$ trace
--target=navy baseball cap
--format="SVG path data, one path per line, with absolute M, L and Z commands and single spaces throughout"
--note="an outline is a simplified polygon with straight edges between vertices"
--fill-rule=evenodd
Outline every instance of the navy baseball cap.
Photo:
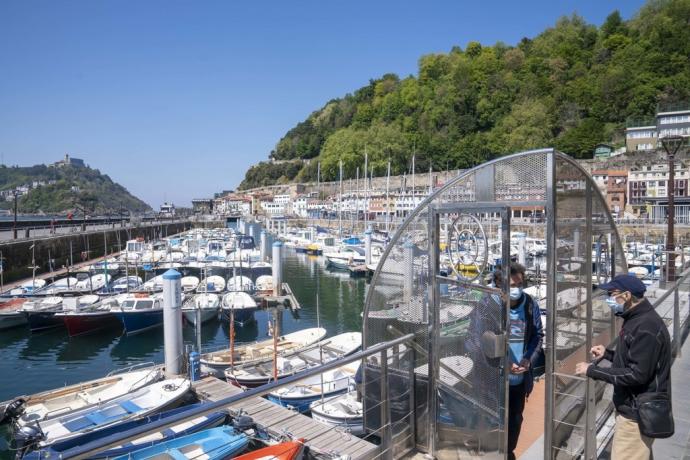
M 646 286 L 640 279 L 635 276 L 627 274 L 616 275 L 610 282 L 598 285 L 598 288 L 610 292 L 615 290 L 623 292 L 629 291 L 634 297 L 640 298 L 643 297 L 646 290 Z

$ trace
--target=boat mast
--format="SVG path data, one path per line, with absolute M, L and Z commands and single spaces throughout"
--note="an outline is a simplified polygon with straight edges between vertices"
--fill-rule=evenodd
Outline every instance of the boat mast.
M 359 165 L 356 169 L 356 180 L 355 203 L 355 215 L 352 219 L 352 228 L 351 233 L 356 233 L 355 226 L 355 221 L 359 222 L 360 194 L 360 170 Z
M 365 231 L 368 224 L 368 189 L 369 188 L 368 183 L 368 153 L 365 145 L 365 154 L 364 177 L 364 182 L 365 188 L 363 209 L 364 207 L 364 220 L 365 226 L 364 224 Z
M 388 234 L 389 230 L 390 209 L 389 194 L 390 177 L 391 167 L 391 163 L 389 158 L 387 166 L 386 190 L 386 231 Z
M 339 187 L 340 191 L 338 211 L 339 211 L 339 231 L 338 235 L 340 240 L 342 239 L 342 208 L 343 186 L 342 181 L 343 171 L 343 167 L 342 160 L 340 160 L 339 165 Z
M 320 277 L 319 268 L 317 265 L 316 270 L 316 309 L 317 327 L 320 331 Z M 320 374 L 321 394 L 321 400 L 323 405 L 324 393 L 324 386 L 323 373 Z M 323 355 L 322 342 L 320 339 L 319 344 L 319 354 L 320 364 L 323 365 Z M 313 263 L 316 264 L 316 262 Z

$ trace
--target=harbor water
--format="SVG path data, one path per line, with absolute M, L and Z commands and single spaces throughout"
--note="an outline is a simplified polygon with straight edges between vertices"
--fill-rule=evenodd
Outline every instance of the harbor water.
M 114 370 L 140 363 L 164 361 L 163 326 L 137 335 L 123 336 L 117 331 L 105 331 L 70 338 L 64 328 L 32 335 L 27 328 L 17 328 L 4 331 L 0 335 L 0 401 L 101 377 Z M 361 330 L 361 316 L 367 285 L 364 278 L 351 278 L 348 272 L 334 272 L 325 267 L 325 259 L 285 250 L 283 256 L 284 281 L 288 283 L 302 307 L 296 315 L 285 309 L 282 314 L 281 333 L 288 333 L 320 324 L 331 336 L 344 332 Z M 262 340 L 268 338 L 268 327 L 273 318 L 272 309 L 255 312 L 256 322 L 235 328 L 235 343 Z M 214 320 L 202 325 L 202 349 L 217 349 L 229 346 L 228 323 Z M 192 326 L 183 326 L 184 344 L 195 345 L 195 332 Z M 0 459 L 13 458 L 4 441 L 0 441 Z M 317 291 L 319 300 L 319 313 L 317 317 Z

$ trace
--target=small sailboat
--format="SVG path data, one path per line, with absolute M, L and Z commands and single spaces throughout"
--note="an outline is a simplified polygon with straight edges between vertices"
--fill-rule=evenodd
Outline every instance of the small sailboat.
M 320 399 L 311 403 L 310 407 L 311 413 L 311 417 L 318 422 L 331 426 L 344 428 L 354 435 L 358 436 L 364 434 L 363 417 L 363 405 L 361 401 L 358 401 L 356 389 L 348 392 L 322 401 Z
M 212 275 L 205 278 L 200 282 L 197 288 L 197 292 L 202 293 L 220 293 L 224 291 L 226 286 L 225 279 L 221 276 L 216 275 Z
M 195 276 L 185 276 L 181 278 L 181 284 L 183 292 L 187 293 L 195 291 L 199 285 L 199 278 Z
M 283 442 L 278 444 L 268 446 L 236 457 L 232 460 L 298 460 L 302 458 L 304 451 L 306 439 L 304 437 L 296 440 Z
M 269 295 L 273 293 L 273 279 L 272 275 L 260 275 L 256 280 L 255 287 L 257 295 Z
M 220 299 L 218 295 L 213 293 L 194 294 L 189 301 L 185 302 L 182 308 L 182 313 L 186 321 L 190 324 L 196 326 L 197 318 L 197 310 L 199 310 L 200 318 L 202 324 L 216 317 L 218 313 L 220 303 Z
M 244 292 L 238 291 L 236 292 L 229 292 L 223 296 L 221 315 L 222 319 L 226 321 L 230 321 L 231 315 L 236 323 L 243 324 L 250 322 L 254 320 L 254 313 L 258 308 L 257 304 L 251 296 Z
M 307 350 L 275 358 L 276 366 L 274 370 L 271 362 L 266 362 L 225 369 L 224 373 L 227 381 L 237 386 L 253 388 L 297 373 L 321 364 L 326 363 L 355 352 L 362 346 L 362 336 L 360 332 L 347 332 L 319 342 Z
M 38 289 L 33 293 L 48 296 L 54 296 L 67 291 L 73 290 L 75 285 L 78 281 L 76 277 L 69 276 L 64 278 L 57 280 L 52 283 L 47 285 L 40 289 Z
M 123 421 L 145 416 L 171 406 L 179 401 L 190 389 L 190 382 L 182 378 L 175 378 L 154 383 L 99 405 L 86 407 L 82 409 L 68 412 L 59 416 L 39 421 L 15 431 L 15 442 L 19 450 L 29 446 L 40 449 L 58 441 L 63 441 L 80 435 L 86 432 L 99 430 Z
M 230 348 L 200 355 L 202 372 L 208 372 L 222 379 L 224 370 L 232 365 L 241 365 L 268 361 L 272 359 L 274 351 L 280 356 L 301 351 L 313 345 L 324 337 L 327 333 L 324 328 L 308 328 L 279 337 L 274 349 L 274 338 L 262 341 L 234 346 L 234 356 L 231 356 Z
M 226 286 L 227 290 L 231 292 L 236 292 L 240 291 L 250 293 L 254 291 L 254 284 L 250 278 L 246 276 L 238 275 L 229 278 Z
M 191 459 L 218 460 L 229 458 L 245 450 L 249 443 L 248 437 L 243 433 L 236 431 L 232 426 L 222 426 L 202 431 L 163 442 L 114 458 L 124 460 L 129 459 L 133 460 L 166 458 L 179 460 L 184 459 Z

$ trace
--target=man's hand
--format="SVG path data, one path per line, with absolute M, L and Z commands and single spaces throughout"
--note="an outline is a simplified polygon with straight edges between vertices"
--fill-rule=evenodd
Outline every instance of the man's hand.
M 586 362 L 581 362 L 576 364 L 575 373 L 577 375 L 585 375 L 588 369 L 591 364 Z
M 590 349 L 591 355 L 592 353 L 593 358 L 598 359 L 603 357 L 605 353 L 606 349 L 605 346 L 601 345 L 595 345 Z
M 524 371 L 525 371 L 529 370 L 531 363 L 528 359 L 524 358 L 520 361 L 519 366 L 519 367 L 524 369 Z
M 513 363 L 511 363 L 511 368 L 510 370 L 511 374 L 521 374 L 525 372 L 527 370 L 526 369 Z

